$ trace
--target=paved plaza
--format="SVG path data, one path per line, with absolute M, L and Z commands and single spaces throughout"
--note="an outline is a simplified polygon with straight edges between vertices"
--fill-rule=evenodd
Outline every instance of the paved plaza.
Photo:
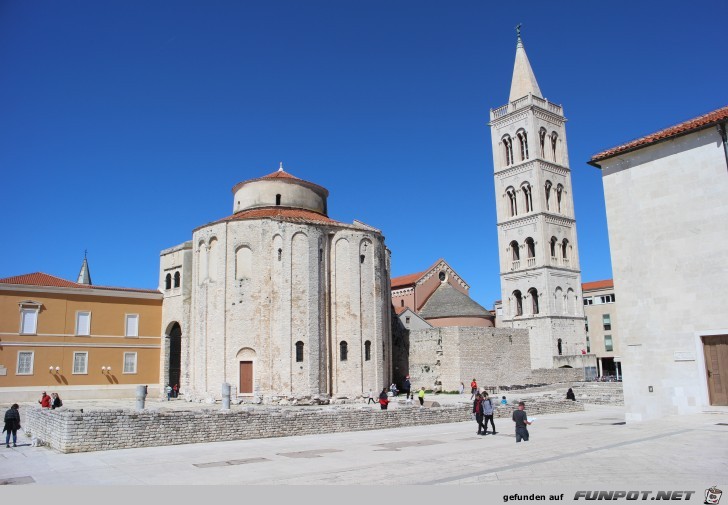
M 66 454 L 44 447 L 32 447 L 28 438 L 21 436 L 18 448 L 0 447 L 0 481 L 5 484 L 94 486 L 187 484 L 192 485 L 427 485 L 474 484 L 552 486 L 604 487 L 605 482 L 619 488 L 629 485 L 646 486 L 678 481 L 707 486 L 728 482 L 728 408 L 693 415 L 663 418 L 653 422 L 625 425 L 623 407 L 587 405 L 584 412 L 538 416 L 530 428 L 531 441 L 515 444 L 513 421 L 496 418 L 497 435 L 477 436 L 475 422 L 458 423 L 343 433 Z M 150 408 L 168 408 L 165 402 L 150 402 Z M 177 407 L 191 407 L 185 402 L 169 402 Z M 455 397 L 452 401 L 468 401 Z

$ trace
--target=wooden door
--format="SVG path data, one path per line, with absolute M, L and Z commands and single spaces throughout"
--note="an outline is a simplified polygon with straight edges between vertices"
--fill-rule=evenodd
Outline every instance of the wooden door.
M 709 336 L 703 337 L 706 368 L 708 379 L 709 396 L 711 405 L 720 406 L 728 406 L 728 336 Z
M 240 381 L 239 394 L 253 394 L 253 361 L 240 361 Z

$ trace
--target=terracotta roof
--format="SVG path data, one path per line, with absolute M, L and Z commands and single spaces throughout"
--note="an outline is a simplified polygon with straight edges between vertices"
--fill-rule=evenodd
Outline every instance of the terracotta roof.
M 404 307 L 400 306 L 401 307 L 395 307 L 395 311 L 396 315 L 401 315 L 404 311 L 409 310 L 409 307 L 405 306 Z
M 0 284 L 10 284 L 32 286 L 57 287 L 66 288 L 92 289 L 111 290 L 135 292 L 154 293 L 160 293 L 156 290 L 103 286 L 90 285 L 77 283 L 60 278 L 55 276 L 40 272 L 27 274 L 0 279 Z
M 415 284 L 419 279 L 431 270 L 436 267 L 439 263 L 443 261 L 441 257 L 434 263 L 430 267 L 423 271 L 418 273 L 409 274 L 397 277 L 391 279 L 391 289 L 399 288 Z
M 607 280 L 603 280 L 590 282 L 586 283 L 582 283 L 582 292 L 600 289 L 613 288 L 614 284 L 612 278 Z
M 296 177 L 282 170 L 279 170 L 261 177 L 251 179 L 239 182 L 233 186 L 232 191 L 234 193 L 242 186 L 253 182 L 274 179 L 282 180 L 281 182 L 285 181 L 294 182 L 299 185 L 303 185 L 310 188 L 327 197 L 329 193 L 327 189 L 317 184 Z
M 277 206 L 275 207 L 264 207 L 244 210 L 209 224 L 219 223 L 229 221 L 246 220 L 268 218 L 284 221 L 306 223 L 311 223 L 309 222 L 328 224 L 345 225 L 343 223 L 333 220 L 322 214 L 312 211 L 304 209 Z
M 427 270 L 422 272 L 401 276 L 391 279 L 391 289 L 399 288 L 414 284 L 420 278 L 427 272 Z
M 589 163 L 598 166 L 597 162 L 614 156 L 618 154 L 634 150 L 640 148 L 665 140 L 699 130 L 727 120 L 728 118 L 728 106 L 726 106 L 703 115 L 670 127 L 596 154 L 590 159 Z
M 299 180 L 303 180 L 301 179 L 296 177 L 282 170 L 278 170 L 272 173 L 261 177 L 262 179 L 281 178 Z

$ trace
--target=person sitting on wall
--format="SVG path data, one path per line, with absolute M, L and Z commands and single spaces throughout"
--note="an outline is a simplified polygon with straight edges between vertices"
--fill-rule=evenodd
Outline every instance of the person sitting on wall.
M 51 408 L 51 405 L 52 401 L 50 396 L 44 391 L 43 390 L 41 397 L 41 399 L 37 402 L 42 405 L 40 406 L 43 408 Z
M 387 408 L 389 401 L 387 393 L 387 388 L 383 388 L 383 389 L 379 396 L 379 402 L 381 410 L 387 410 Z
M 576 401 L 575 395 L 572 389 L 573 388 L 569 388 L 566 395 L 566 399 L 569 400 Z

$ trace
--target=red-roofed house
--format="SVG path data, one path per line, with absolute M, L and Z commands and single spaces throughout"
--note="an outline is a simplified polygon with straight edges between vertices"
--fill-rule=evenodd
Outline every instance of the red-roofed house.
M 421 321 L 426 321 L 428 325 L 437 327 L 456 326 L 494 327 L 494 315 L 469 297 L 469 286 L 443 259 L 439 259 L 427 269 L 421 272 L 397 277 L 391 280 L 392 303 L 405 328 L 409 330 L 414 323 L 417 330 L 422 327 Z M 412 314 L 404 315 L 404 308 L 409 308 L 418 318 L 412 318 Z
M 39 272 L 0 279 L 0 402 L 32 401 L 40 397 L 42 391 L 59 393 L 60 397 L 68 399 L 91 398 L 134 397 L 137 385 L 149 385 L 150 394 L 159 394 L 162 297 L 160 291 L 92 285 L 87 262 L 85 258 L 77 283 Z
M 588 163 L 602 170 L 614 283 L 619 300 L 618 313 L 623 366 L 625 371 L 624 391 L 627 422 L 699 412 L 712 406 L 728 406 L 728 351 L 728 313 L 723 294 L 728 283 L 728 197 L 728 145 L 727 138 L 728 106 L 716 110 L 594 155 Z

